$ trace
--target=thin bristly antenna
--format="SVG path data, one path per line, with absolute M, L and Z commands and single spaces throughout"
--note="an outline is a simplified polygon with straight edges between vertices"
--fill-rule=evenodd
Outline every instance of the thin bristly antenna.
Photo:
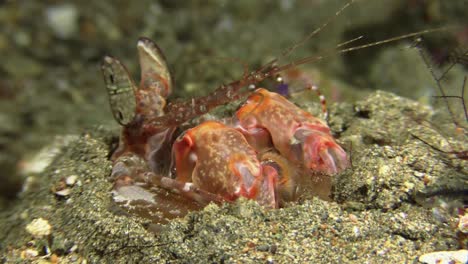
M 467 81 L 467 76 L 465 76 L 464 79 L 462 88 L 461 97 L 460 95 L 462 103 L 464 110 L 466 120 L 468 123 L 468 113 L 466 105 L 464 99 L 465 89 Z
M 242 86 L 255 84 L 267 78 L 274 76 L 283 71 L 308 63 L 316 62 L 328 57 L 366 48 L 380 45 L 394 41 L 448 29 L 445 27 L 441 28 L 425 30 L 391 38 L 377 42 L 369 43 L 353 47 L 341 49 L 336 49 L 336 47 L 324 51 L 323 55 L 319 56 L 312 56 L 278 66 L 274 65 L 277 59 L 273 60 L 239 80 L 226 85 L 221 86 L 213 92 L 213 94 L 208 96 L 197 98 L 197 103 L 202 106 L 198 108 L 194 108 L 189 112 L 181 113 L 181 115 L 177 116 L 169 114 L 155 118 L 150 122 L 148 122 L 148 126 L 158 127 L 164 124 L 177 124 L 194 117 L 194 116 L 203 114 L 215 107 L 226 102 L 234 100 L 234 98 L 240 98 L 241 94 L 237 93 Z M 169 103 L 165 109 L 169 112 L 179 109 L 187 109 L 187 102 L 177 102 L 173 103 Z M 224 94 L 226 91 L 233 96 L 227 96 Z
M 403 35 L 376 42 L 370 43 L 365 44 L 343 49 L 336 50 L 336 48 L 327 51 L 321 56 L 316 56 L 304 58 L 278 67 L 275 69 L 274 73 L 280 72 L 289 68 L 299 66 L 308 63 L 316 62 L 328 57 L 331 57 L 332 55 L 348 53 L 349 52 L 367 48 L 384 44 L 421 35 L 435 32 L 445 30 L 448 28 L 446 27 L 440 27 L 442 28 L 430 29 L 421 31 Z
M 338 48 L 339 48 L 349 44 L 358 40 L 362 39 L 365 36 L 360 35 L 362 36 L 359 36 L 353 39 L 340 43 L 335 47 Z
M 464 64 L 468 65 L 468 49 L 459 53 L 462 55 L 456 54 L 450 57 L 455 57 L 451 63 L 443 73 L 441 74 L 440 79 L 446 78 L 445 77 L 445 75 L 457 64 Z M 464 61 L 464 59 L 466 56 L 466 61 Z
M 455 155 L 455 158 L 463 160 L 468 160 L 468 150 L 456 151 L 452 150 L 450 151 L 446 151 L 437 147 L 432 145 L 428 142 L 419 137 L 418 136 L 411 133 L 411 137 L 412 136 L 417 139 L 424 143 L 424 144 L 437 151 L 448 154 L 452 154 Z M 448 141 L 447 142 L 450 146 L 450 142 Z
M 322 94 L 317 86 L 313 84 L 309 84 L 309 87 L 306 88 L 309 89 L 315 92 L 320 101 L 321 106 L 325 121 L 326 121 L 327 125 L 329 125 L 329 114 L 328 112 L 326 99 L 324 95 L 322 95 Z
M 420 31 L 398 36 L 375 42 L 370 43 L 348 48 L 346 49 L 338 50 L 337 53 L 346 53 L 352 51 L 358 50 L 370 47 L 377 46 L 388 43 L 400 40 L 418 36 L 425 34 L 441 31 L 448 29 L 448 27 L 439 27 L 441 28 L 429 29 Z
M 355 0 L 351 0 L 338 10 L 335 14 L 335 15 L 330 17 L 320 26 L 301 40 L 289 48 L 284 51 L 279 57 L 279 58 L 283 58 L 287 56 L 293 52 L 296 49 L 301 46 L 310 39 L 319 33 L 325 28 L 348 7 L 355 2 Z
M 446 74 L 458 63 L 456 62 L 452 62 L 450 66 L 448 66 L 446 70 L 441 74 L 439 79 L 441 80 L 445 78 Z
M 450 96 L 451 95 L 443 96 L 434 96 L 440 98 L 442 97 L 447 98 L 453 98 L 460 99 L 461 102 L 463 107 L 466 121 L 468 122 L 468 111 L 465 102 L 464 97 L 466 84 L 467 82 L 467 76 L 464 77 L 462 88 L 461 91 L 461 95 L 457 96 L 456 95 Z M 454 121 L 455 123 L 455 120 Z
M 436 75 L 431 63 L 430 63 L 428 58 L 426 56 L 420 44 L 422 42 L 418 41 L 415 46 L 420 54 L 420 56 L 428 69 L 431 75 L 435 81 L 440 93 L 442 98 L 443 98 L 446 105 L 448 111 L 451 116 L 453 121 L 456 126 L 456 127 L 460 127 L 460 125 L 457 121 L 453 112 L 447 99 L 447 95 L 446 95 L 441 83 L 440 79 Z
M 229 57 L 216 57 L 213 59 L 218 60 L 225 61 L 237 63 L 242 65 L 243 69 L 243 77 L 247 76 L 249 72 L 249 66 L 247 62 L 239 58 Z
M 347 8 L 353 3 L 357 0 L 351 0 L 342 7 L 336 12 L 334 16 L 330 16 L 324 23 L 298 42 L 297 42 L 292 46 L 282 52 L 279 57 L 276 58 L 270 61 L 263 66 L 257 71 L 261 72 L 266 68 L 274 64 L 278 61 L 288 56 L 295 50 L 306 42 L 313 37 L 318 34 L 325 28 L 338 16 Z
M 354 42 L 363 38 L 363 36 L 362 35 L 353 39 L 340 43 L 336 45 L 335 49 L 338 48 L 342 47 Z M 273 65 L 278 59 L 278 58 L 275 59 L 262 66 L 257 72 L 261 72 L 267 68 L 267 66 Z M 319 60 L 324 57 L 318 58 L 320 57 L 314 57 L 318 60 Z M 273 72 L 275 72 L 274 70 Z
M 325 97 L 321 92 L 317 85 L 313 84 L 313 82 L 308 78 L 303 76 L 301 79 L 305 82 L 305 86 L 304 90 L 312 91 L 315 92 L 316 96 L 318 97 L 321 105 L 322 111 L 324 118 L 328 126 L 329 119 L 329 115 L 327 106 L 327 102 Z M 303 91 L 303 89 L 294 92 L 293 94 L 299 93 L 299 92 Z

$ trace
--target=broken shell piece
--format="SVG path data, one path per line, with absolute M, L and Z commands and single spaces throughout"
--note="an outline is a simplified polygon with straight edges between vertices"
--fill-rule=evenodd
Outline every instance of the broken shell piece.
M 71 190 L 70 188 L 66 188 L 55 192 L 56 195 L 63 197 L 69 196 L 71 194 Z

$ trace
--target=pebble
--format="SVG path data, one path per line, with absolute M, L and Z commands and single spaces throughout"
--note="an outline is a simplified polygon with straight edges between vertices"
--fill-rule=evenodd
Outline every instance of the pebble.
M 66 185 L 71 186 L 75 185 L 76 181 L 77 183 L 78 176 L 76 175 L 72 175 L 68 177 L 65 180 Z
M 442 264 L 463 263 L 468 263 L 468 250 L 459 250 L 457 251 L 445 251 L 433 252 L 425 254 L 419 257 L 419 262 L 427 264 Z
M 50 235 L 51 234 L 51 230 L 52 228 L 48 221 L 42 218 L 39 218 L 35 219 L 30 223 L 26 226 L 26 231 L 32 235 L 37 238 L 39 238 Z
M 353 214 L 349 214 L 348 216 L 350 220 L 351 221 L 355 223 L 359 222 L 358 221 L 358 217 L 357 216 Z
M 66 39 L 71 37 L 75 35 L 78 31 L 79 26 L 78 21 L 79 16 L 77 8 L 73 5 L 69 4 L 61 4 L 63 5 L 58 5 L 50 7 L 46 11 L 47 23 L 54 33 L 58 37 Z
M 28 259 L 36 257 L 40 254 L 39 253 L 37 250 L 31 249 L 27 249 L 21 252 L 21 258 L 26 259 Z

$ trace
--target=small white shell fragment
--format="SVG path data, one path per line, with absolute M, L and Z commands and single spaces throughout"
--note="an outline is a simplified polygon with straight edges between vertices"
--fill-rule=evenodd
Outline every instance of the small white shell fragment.
M 78 248 L 78 247 L 76 244 L 72 246 L 69 250 L 70 254 L 72 252 L 75 252 Z
M 63 189 L 59 191 L 55 192 L 56 195 L 64 197 L 69 196 L 71 194 L 71 190 L 70 188 L 67 188 Z
M 36 238 L 40 238 L 51 234 L 51 230 L 52 228 L 48 221 L 42 218 L 39 218 L 35 219 L 30 223 L 26 226 L 26 231 Z
M 468 263 L 468 250 L 459 250 L 457 251 L 445 251 L 433 252 L 425 254 L 419 257 L 419 262 L 427 264 L 439 264 L 460 263 Z
M 75 185 L 76 181 L 77 183 L 78 176 L 76 175 L 70 175 L 72 176 L 68 176 L 65 180 L 65 182 L 67 186 L 71 186 Z
M 355 226 L 353 226 L 353 232 L 355 237 L 359 237 L 361 234 L 359 227 Z

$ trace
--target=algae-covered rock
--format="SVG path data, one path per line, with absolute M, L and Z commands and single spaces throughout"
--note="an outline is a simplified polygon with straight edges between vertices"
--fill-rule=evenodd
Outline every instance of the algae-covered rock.
M 342 141 L 349 141 L 353 149 L 351 154 L 353 169 L 337 179 L 336 192 L 336 199 L 343 202 L 357 202 L 362 203 L 368 208 L 377 208 L 386 209 L 399 207 L 402 202 L 414 202 L 419 192 L 430 192 L 441 188 L 450 192 L 458 192 L 467 188 L 468 180 L 465 161 L 433 149 L 434 146 L 442 149 L 441 145 L 446 147 L 447 151 L 455 151 L 449 146 L 457 146 L 459 151 L 467 148 L 467 141 L 460 137 L 456 143 L 448 144 L 450 139 L 439 132 L 435 124 L 427 123 L 434 113 L 429 107 L 417 103 L 388 93 L 378 92 L 355 104 L 355 118 L 348 123 L 348 128 L 342 136 Z
M 108 179 L 112 163 L 108 159 L 117 132 L 104 129 L 96 129 L 77 137 L 64 148 L 47 169 L 37 177 L 36 184 L 24 191 L 14 206 L 0 215 L 0 224 L 5 231 L 0 234 L 2 260 L 8 263 L 37 260 L 42 257 L 59 259 L 65 263 L 81 263 L 84 259 L 91 263 L 157 263 L 161 262 L 186 263 L 226 262 L 259 263 L 311 262 L 318 263 L 375 262 L 395 263 L 410 262 L 427 252 L 453 250 L 459 247 L 455 234 L 457 219 L 449 209 L 436 211 L 418 203 L 417 194 L 435 188 L 453 190 L 454 186 L 467 186 L 466 161 L 449 158 L 447 154 L 435 150 L 412 135 L 434 142 L 445 140 L 441 135 L 417 122 L 421 119 L 431 119 L 432 112 L 429 108 L 408 99 L 382 92 L 377 92 L 353 105 L 345 104 L 332 107 L 331 127 L 340 134 L 340 141 L 347 147 L 353 162 L 352 168 L 335 177 L 334 200 L 330 202 L 308 197 L 279 210 L 266 210 L 252 201 L 241 200 L 235 203 L 221 206 L 211 204 L 201 211 L 191 213 L 164 226 L 155 226 L 151 221 L 126 213 L 112 202 L 111 193 L 112 184 Z M 40 238 L 32 236 L 26 227 L 36 219 L 42 219 L 50 225 L 50 234 Z M 64 186 L 70 190 L 66 197 L 55 193 Z M 440 200 L 457 201 L 456 195 L 449 200 L 443 194 L 435 197 Z M 73 178 L 73 184 L 67 184 L 69 178 Z

